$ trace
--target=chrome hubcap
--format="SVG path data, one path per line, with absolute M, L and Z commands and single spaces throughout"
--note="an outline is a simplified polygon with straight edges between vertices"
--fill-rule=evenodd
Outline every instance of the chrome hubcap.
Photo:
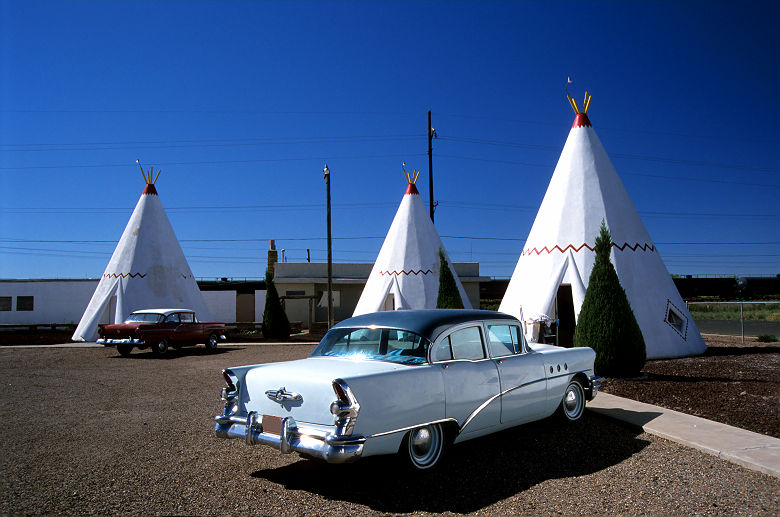
M 578 418 L 582 412 L 584 403 L 583 401 L 584 395 L 579 384 L 572 382 L 567 389 L 563 402 L 563 408 L 565 413 L 568 418 L 574 420 Z
M 443 436 L 441 428 L 437 425 L 422 427 L 412 431 L 409 437 L 409 455 L 412 462 L 416 467 L 422 469 L 430 467 L 436 464 L 441 454 L 443 442 Z
M 431 435 L 430 431 L 426 428 L 422 428 L 415 431 L 412 439 L 412 445 L 414 449 L 414 454 L 421 456 L 425 454 L 430 449 L 431 445 Z

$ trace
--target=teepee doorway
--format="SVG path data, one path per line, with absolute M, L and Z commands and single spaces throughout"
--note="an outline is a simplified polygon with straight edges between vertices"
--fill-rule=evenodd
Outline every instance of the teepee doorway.
M 558 346 L 569 347 L 573 347 L 573 337 L 576 324 L 572 292 L 572 288 L 570 284 L 561 284 L 558 289 L 556 296 L 555 306 L 557 327 L 554 331 L 556 334 L 556 343 Z

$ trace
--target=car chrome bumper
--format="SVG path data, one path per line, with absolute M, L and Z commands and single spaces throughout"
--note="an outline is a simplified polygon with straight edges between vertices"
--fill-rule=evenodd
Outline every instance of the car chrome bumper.
M 598 392 L 602 385 L 603 379 L 602 377 L 597 376 L 590 379 L 588 390 L 588 396 L 589 394 L 588 400 L 593 400 Z
M 120 344 L 130 344 L 135 346 L 140 345 L 145 345 L 145 340 L 141 339 L 126 338 L 122 339 L 101 338 L 96 341 L 97 344 L 102 344 L 105 346 L 110 346 Z
M 337 436 L 331 433 L 327 434 L 319 430 L 299 426 L 292 417 L 286 417 L 282 419 L 281 435 L 263 432 L 261 418 L 256 412 L 250 412 L 248 416 L 234 415 L 221 415 L 215 417 L 215 436 L 227 439 L 243 439 L 249 445 L 261 444 L 274 448 L 284 454 L 295 452 L 322 459 L 330 463 L 347 463 L 359 459 L 362 454 L 365 441 L 365 437 L 357 436 Z

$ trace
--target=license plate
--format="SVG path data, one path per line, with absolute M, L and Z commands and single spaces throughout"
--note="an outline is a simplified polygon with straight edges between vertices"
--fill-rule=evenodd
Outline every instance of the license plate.
M 262 419 L 262 432 L 277 435 L 281 435 L 282 427 L 282 418 L 280 417 L 268 415 L 263 414 Z

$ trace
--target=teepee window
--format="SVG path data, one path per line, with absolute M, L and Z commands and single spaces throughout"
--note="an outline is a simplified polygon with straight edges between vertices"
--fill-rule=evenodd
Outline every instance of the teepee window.
M 681 335 L 685 340 L 687 333 L 687 319 L 668 299 L 665 321 Z

